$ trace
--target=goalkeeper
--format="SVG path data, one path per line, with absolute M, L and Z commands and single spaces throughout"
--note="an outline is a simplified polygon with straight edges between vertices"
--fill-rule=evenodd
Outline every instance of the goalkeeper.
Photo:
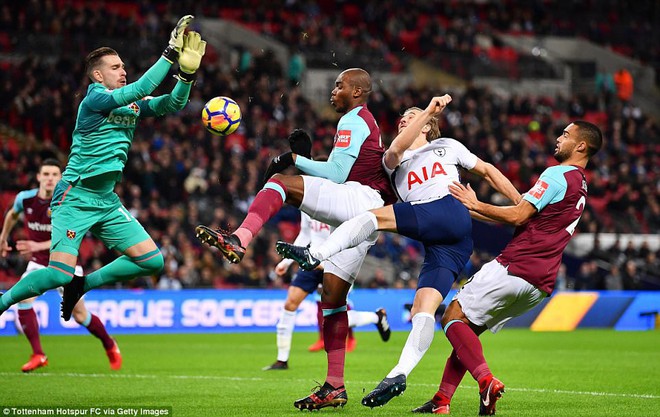
M 16 303 L 41 294 L 50 289 L 65 286 L 61 313 L 65 320 L 69 320 L 73 308 L 82 295 L 93 288 L 159 272 L 163 266 L 163 258 L 156 244 L 138 221 L 124 207 L 114 189 L 122 174 L 138 119 L 159 116 L 181 110 L 186 105 L 195 75 L 205 51 L 206 44 L 196 32 L 183 33 L 194 17 L 189 15 L 182 17 L 171 33 L 169 44 L 158 61 L 133 83 L 127 85 L 125 65 L 115 50 L 107 47 L 98 48 L 85 57 L 86 72 L 92 82 L 79 107 L 68 164 L 62 178 L 54 190 L 51 206 L 52 216 L 52 234 L 48 267 L 33 272 L 16 284 L 0 297 L 0 314 Z M 109 248 L 121 252 L 122 256 L 85 277 L 73 276 L 81 241 L 89 230 Z M 166 77 L 172 64 L 177 61 L 179 65 L 178 80 L 171 93 L 152 98 L 148 97 Z

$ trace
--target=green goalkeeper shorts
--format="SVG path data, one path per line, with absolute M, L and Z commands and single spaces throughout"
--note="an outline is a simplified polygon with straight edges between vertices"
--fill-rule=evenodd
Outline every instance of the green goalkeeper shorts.
M 51 252 L 63 252 L 78 256 L 82 240 L 88 231 L 98 238 L 110 249 L 116 249 L 122 253 L 131 246 L 151 238 L 143 227 L 122 204 L 118 196 L 113 190 L 107 191 L 99 191 L 84 187 L 79 183 L 74 185 L 62 180 L 55 187 L 51 204 L 52 218 Z

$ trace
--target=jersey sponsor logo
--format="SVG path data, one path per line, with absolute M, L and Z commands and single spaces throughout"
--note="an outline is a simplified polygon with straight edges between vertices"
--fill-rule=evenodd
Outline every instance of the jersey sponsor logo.
M 425 166 L 419 171 L 413 171 L 409 172 L 407 177 L 408 183 L 408 190 L 411 190 L 412 186 L 416 184 L 422 184 L 438 175 L 448 175 L 442 166 L 439 162 L 435 162 L 432 167 L 429 168 Z
M 67 238 L 72 239 L 74 239 L 76 236 L 76 232 L 72 230 L 68 229 L 67 228 L 66 234 Z
M 38 222 L 28 222 L 27 225 L 30 230 L 41 232 L 51 232 L 52 228 L 52 225 L 48 224 L 42 224 Z
M 351 131 L 349 130 L 339 130 L 336 135 L 335 138 L 335 147 L 340 148 L 346 148 L 350 146 L 351 138 Z
M 534 186 L 529 192 L 530 195 L 537 199 L 541 199 L 544 194 L 548 188 L 548 184 L 545 182 L 539 179 Z
M 443 157 L 446 155 L 446 149 L 444 148 L 437 148 L 439 149 L 434 149 L 433 151 L 437 156 L 442 158 Z
M 107 119 L 108 123 L 109 123 L 126 127 L 135 127 L 137 119 L 137 114 L 130 108 L 128 113 L 125 108 L 120 108 L 110 112 Z M 139 112 L 139 106 L 138 108 L 138 114 Z

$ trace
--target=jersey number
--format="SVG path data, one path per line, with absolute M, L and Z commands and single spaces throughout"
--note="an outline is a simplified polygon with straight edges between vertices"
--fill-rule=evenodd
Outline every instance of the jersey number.
M 121 207 L 117 209 L 126 219 L 128 222 L 132 221 L 132 215 L 128 212 L 122 207 Z
M 572 236 L 578 223 L 581 218 L 582 213 L 577 219 L 568 226 L 565 230 Z M 583 210 L 586 203 L 586 199 L 585 196 L 581 196 L 576 205 L 576 209 L 579 210 Z

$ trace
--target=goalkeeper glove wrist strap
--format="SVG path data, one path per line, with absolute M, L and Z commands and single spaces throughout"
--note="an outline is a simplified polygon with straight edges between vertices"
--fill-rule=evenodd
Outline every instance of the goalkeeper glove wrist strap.
M 196 73 L 187 73 L 179 69 L 178 73 L 177 78 L 186 83 L 192 83 L 197 80 L 196 79 Z
M 170 46 L 169 46 L 163 51 L 162 55 L 166 60 L 172 64 L 178 59 L 178 53 L 175 49 Z

